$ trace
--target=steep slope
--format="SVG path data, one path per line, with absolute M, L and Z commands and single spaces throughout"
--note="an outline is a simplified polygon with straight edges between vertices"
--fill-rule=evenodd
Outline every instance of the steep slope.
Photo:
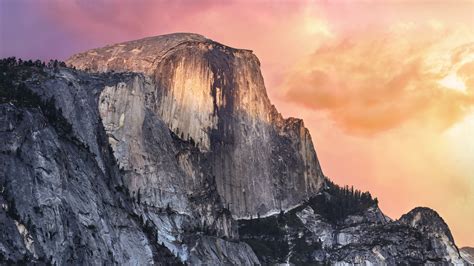
M 304 265 L 318 263 L 327 263 L 341 265 L 363 264 L 368 265 L 417 265 L 450 264 L 460 265 L 465 264 L 456 248 L 449 229 L 436 212 L 427 208 L 416 208 L 403 216 L 398 221 L 393 221 L 384 215 L 377 206 L 377 202 L 369 197 L 361 197 L 336 187 L 331 183 L 322 192 L 300 206 L 286 213 L 260 219 L 244 220 L 239 221 L 239 227 L 240 239 L 250 245 L 263 264 L 293 263 L 297 265 Z
M 74 264 L 86 257 L 90 261 L 108 261 L 114 263 L 147 264 L 153 262 L 155 256 L 160 256 L 163 262 L 177 262 L 176 258 L 166 249 L 160 246 L 144 232 L 143 227 L 139 220 L 132 217 L 130 212 L 132 208 L 125 196 L 114 189 L 118 181 L 114 172 L 112 159 L 108 151 L 106 142 L 100 141 L 104 133 L 99 127 L 89 128 L 94 110 L 83 109 L 85 124 L 75 119 L 75 126 L 83 126 L 84 132 L 90 128 L 94 137 L 87 142 L 81 141 L 82 135 L 62 115 L 56 108 L 54 101 L 43 99 L 32 91 L 36 90 L 46 93 L 56 93 L 57 100 L 61 94 L 66 100 L 63 104 L 73 103 L 69 108 L 81 109 L 87 105 L 87 97 L 77 101 L 63 92 L 78 93 L 85 93 L 86 88 L 76 91 L 58 74 L 53 73 L 43 67 L 6 65 L 2 63 L 2 71 L 0 115 L 0 165 L 1 207 L 0 212 L 2 231 L 0 258 L 9 263 L 32 262 L 42 262 L 56 264 Z M 93 81 L 75 78 L 74 82 Z M 68 117 L 71 121 L 76 112 L 72 112 Z M 86 145 L 93 142 L 95 146 Z
M 436 257 L 441 257 L 447 260 L 458 264 L 462 262 L 458 248 L 454 245 L 454 239 L 449 228 L 442 218 L 434 210 L 424 207 L 418 207 L 404 215 L 399 219 L 400 223 L 404 224 L 416 229 L 429 239 L 431 239 L 431 244 L 430 248 L 436 252 L 438 256 Z
M 131 101 L 123 104 L 122 108 L 130 108 L 138 118 L 140 114 L 134 107 L 133 91 L 146 90 L 149 83 L 143 75 L 129 73 L 93 75 L 60 67 L 45 67 L 40 64 L 18 63 L 12 60 L 2 60 L 0 101 L 1 167 L 0 178 L 2 207 L 0 215 L 2 226 L 0 248 L 0 260 L 17 263 L 22 261 L 64 264 L 79 262 L 92 263 L 104 262 L 123 264 L 177 263 L 187 261 L 205 261 L 209 263 L 256 264 L 258 260 L 246 244 L 228 240 L 237 239 L 237 228 L 228 211 L 223 208 L 214 180 L 208 173 L 209 164 L 201 158 L 199 151 L 190 144 L 177 138 L 159 119 L 142 109 L 148 115 L 128 122 L 117 131 L 117 139 L 137 130 L 144 136 L 134 135 L 132 141 L 138 149 L 121 156 L 121 146 L 113 141 L 115 136 L 105 133 L 112 125 L 109 120 L 101 120 L 106 100 L 100 97 L 110 90 L 117 89 Z M 132 168 L 140 162 L 146 165 L 145 170 L 155 166 L 156 171 L 142 172 Z M 187 190 L 181 181 L 197 179 L 192 191 Z M 186 167 L 190 165 L 198 172 L 190 174 Z M 213 250 L 214 257 L 199 257 L 208 254 Z M 164 181 L 176 178 L 171 184 Z M 151 159 L 147 155 L 156 157 Z
M 180 139 L 192 141 L 211 162 L 212 173 L 215 178 L 219 194 L 227 207 L 236 218 L 264 215 L 289 208 L 312 195 L 319 190 L 324 179 L 308 130 L 304 126 L 300 119 L 283 119 L 268 99 L 259 67 L 259 61 L 251 51 L 230 48 L 195 34 L 172 34 L 123 43 L 93 50 L 72 56 L 66 63 L 77 68 L 96 72 L 113 71 L 127 71 L 142 72 L 150 76 L 154 84 L 154 89 L 148 92 L 147 101 L 143 103 L 173 131 Z M 116 101 L 114 94 L 106 97 L 108 101 Z M 120 113 L 106 114 L 120 119 Z M 129 145 L 130 138 L 124 138 L 125 145 Z M 141 98 L 145 99 L 145 94 L 141 93 Z
M 474 248 L 470 247 L 464 247 L 460 249 L 460 253 L 464 260 L 468 262 L 469 264 L 474 265 Z
M 298 118 L 283 119 L 267 97 L 257 58 L 250 51 L 230 48 L 195 34 L 172 34 L 108 46 L 72 56 L 68 63 L 85 71 L 68 68 L 57 62 L 45 66 L 40 62 L 19 62 L 9 59 L 1 60 L 0 71 L 0 263 L 101 264 L 163 264 L 250 265 L 284 263 L 307 264 L 321 263 L 424 264 L 463 263 L 448 227 L 435 211 L 418 207 L 395 222 L 384 216 L 369 193 L 338 187 L 322 174 L 308 131 Z

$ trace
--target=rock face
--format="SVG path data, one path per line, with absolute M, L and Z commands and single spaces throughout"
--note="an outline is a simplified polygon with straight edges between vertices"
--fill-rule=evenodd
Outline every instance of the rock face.
M 82 263 L 109 263 L 143 265 L 154 263 L 173 264 L 189 261 L 204 261 L 208 263 L 258 264 L 258 260 L 247 244 L 235 241 L 238 237 L 236 224 L 228 210 L 224 209 L 208 162 L 192 144 L 180 139 L 142 105 L 141 93 L 151 87 L 149 79 L 139 74 L 113 74 L 93 75 L 64 68 L 49 68 L 15 64 L 5 67 L 2 61 L 2 69 L 8 78 L 1 80 L 2 88 L 0 111 L 0 159 L 0 205 L 1 240 L 0 245 L 0 260 L 11 263 L 28 262 L 47 262 L 60 265 Z M 114 115 L 101 117 L 108 108 L 119 108 L 120 114 L 115 125 Z M 114 95 L 120 105 L 110 105 L 106 95 Z M 130 137 L 130 146 L 125 146 L 121 140 Z M 52 104 L 45 104 L 49 99 L 56 99 Z M 212 252 L 213 256 L 201 257 Z
M 460 253 L 462 257 L 465 261 L 471 265 L 474 265 L 474 248 L 470 247 L 464 247 L 460 249 Z
M 111 188 L 113 169 L 108 168 L 111 163 L 108 156 L 101 153 L 103 149 L 107 150 L 104 142 L 95 142 L 97 155 L 90 151 L 94 148 L 87 147 L 75 137 L 63 133 L 61 129 L 53 126 L 42 110 L 35 108 L 22 108 L 18 106 L 2 103 L 0 107 L 0 132 L 2 141 L 0 147 L 1 152 L 0 157 L 1 206 L 0 213 L 2 228 L 0 256 L 4 261 L 17 263 L 23 261 L 49 262 L 55 264 L 68 264 L 86 256 L 91 261 L 109 261 L 115 263 L 147 264 L 153 262 L 154 255 L 163 250 L 170 254 L 171 261 L 176 261 L 169 251 L 157 245 L 145 233 L 138 219 L 133 219 L 127 209 L 132 208 Z M 52 79 L 45 82 L 53 82 L 58 94 L 68 86 L 60 80 Z M 94 131 L 98 139 L 101 135 L 101 131 Z M 82 108 L 75 103 L 71 108 Z M 84 112 L 85 117 L 95 112 Z
M 174 34 L 143 39 L 100 48 L 72 56 L 67 63 L 80 69 L 99 72 L 112 71 L 125 71 L 142 72 L 151 77 L 152 86 L 145 91 L 134 91 L 134 106 L 148 109 L 151 116 L 159 117 L 180 139 L 192 141 L 212 164 L 211 172 L 215 178 L 219 194 L 235 218 L 263 215 L 291 207 L 319 190 L 324 179 L 308 130 L 304 126 L 300 119 L 283 119 L 268 99 L 259 66 L 259 61 L 251 51 L 230 48 L 195 34 Z M 112 90 L 106 89 L 102 97 L 108 106 L 101 110 L 101 115 L 106 123 L 111 122 L 118 126 L 123 112 L 118 108 L 113 108 L 112 103 L 125 104 L 121 93 L 129 93 L 119 89 Z M 132 146 L 134 136 L 143 136 L 138 132 L 130 132 L 129 137 L 119 138 L 123 142 L 123 146 Z M 141 162 L 132 165 L 141 171 L 147 166 Z M 130 115 L 145 114 L 137 110 L 131 110 Z M 125 116 L 123 121 L 130 121 L 130 117 Z M 107 131 L 115 130 L 106 126 Z
M 323 175 L 308 131 L 300 119 L 282 117 L 268 99 L 257 59 L 250 51 L 231 48 L 195 34 L 172 34 L 108 46 L 72 56 L 68 63 L 79 70 L 55 63 L 47 66 L 37 62 L 18 62 L 9 58 L 0 61 L 0 263 L 11 264 L 33 263 L 70 264 L 115 264 L 138 265 L 158 264 L 253 265 L 282 263 L 309 264 L 313 263 L 346 264 L 358 263 L 397 264 L 463 263 L 448 227 L 434 211 L 418 207 L 395 222 L 383 214 L 370 194 L 337 187 Z
M 450 264 L 461 265 L 465 263 L 457 250 L 448 227 L 437 213 L 427 208 L 416 208 L 396 221 L 386 218 L 376 205 L 371 206 L 362 211 L 352 212 L 335 221 L 326 213 L 321 210 L 321 203 L 326 204 L 334 199 L 335 195 L 329 191 L 323 191 L 320 195 L 290 211 L 279 215 L 261 219 L 239 221 L 241 240 L 249 244 L 256 253 L 263 264 L 291 263 L 298 265 L 325 263 L 340 265 L 364 264 L 369 265 L 391 265 Z
M 414 209 L 400 218 L 400 223 L 404 224 L 416 229 L 431 240 L 431 248 L 436 252 L 438 256 L 442 254 L 447 261 L 458 264 L 462 262 L 458 249 L 454 243 L 454 239 L 447 225 L 444 221 L 433 209 L 419 207 Z

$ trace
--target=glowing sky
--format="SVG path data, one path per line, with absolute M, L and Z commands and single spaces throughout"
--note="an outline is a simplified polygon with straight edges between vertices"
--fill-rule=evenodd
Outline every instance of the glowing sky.
M 474 1 L 468 1 L 346 1 L 284 1 L 272 2 L 238 1 L 174 1 L 166 2 L 142 0 L 100 1 L 23 0 L 19 1 L 1 0 L 0 5 L 0 57 L 12 56 L 45 59 L 54 58 L 65 59 L 73 53 L 117 42 L 174 32 L 196 32 L 233 47 L 252 49 L 260 59 L 269 95 L 283 115 L 303 118 L 312 135 L 325 174 L 340 184 L 353 184 L 379 198 L 380 206 L 387 215 L 396 218 L 416 206 L 428 206 L 437 210 L 449 225 L 459 246 L 474 245 L 474 78 Z

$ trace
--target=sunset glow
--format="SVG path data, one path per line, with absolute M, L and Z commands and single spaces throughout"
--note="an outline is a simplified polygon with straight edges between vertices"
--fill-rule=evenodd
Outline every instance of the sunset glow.
M 64 59 L 77 52 L 118 42 L 173 32 L 195 32 L 232 47 L 251 49 L 259 57 L 269 97 L 283 115 L 303 118 L 311 133 L 324 173 L 337 183 L 353 185 L 378 197 L 381 208 L 388 216 L 396 219 L 416 206 L 426 206 L 437 210 L 449 225 L 458 246 L 474 245 L 474 106 L 474 2 L 466 0 L 451 4 L 446 1 L 286 1 L 239 1 L 219 2 L 177 1 L 186 3 L 141 0 L 107 1 L 60 1 L 7 1 L 0 3 L 0 57 L 12 56 L 47 60 L 51 58 Z M 5 26 L 13 23 L 17 24 L 16 28 Z

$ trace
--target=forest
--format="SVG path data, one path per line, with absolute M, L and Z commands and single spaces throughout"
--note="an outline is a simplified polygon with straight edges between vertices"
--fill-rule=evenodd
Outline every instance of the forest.
M 372 198 L 372 195 L 368 192 L 361 192 L 361 191 L 348 186 L 340 187 L 328 179 L 326 182 L 326 186 L 321 193 L 311 198 L 308 203 L 314 210 L 330 222 L 336 224 L 341 223 L 348 215 L 352 215 L 364 212 L 367 208 L 378 205 L 378 202 L 377 198 Z
M 18 107 L 38 108 L 48 120 L 58 131 L 61 135 L 66 135 L 72 133 L 72 125 L 63 117 L 61 109 L 56 109 L 55 99 L 51 98 L 44 100 L 37 94 L 28 88 L 27 83 L 35 83 L 35 79 L 45 78 L 47 75 L 46 68 L 56 71 L 61 67 L 66 67 L 65 63 L 57 60 L 52 60 L 46 64 L 40 60 L 32 61 L 30 60 L 26 61 L 18 60 L 13 57 L 0 59 L 0 104 L 9 103 Z

